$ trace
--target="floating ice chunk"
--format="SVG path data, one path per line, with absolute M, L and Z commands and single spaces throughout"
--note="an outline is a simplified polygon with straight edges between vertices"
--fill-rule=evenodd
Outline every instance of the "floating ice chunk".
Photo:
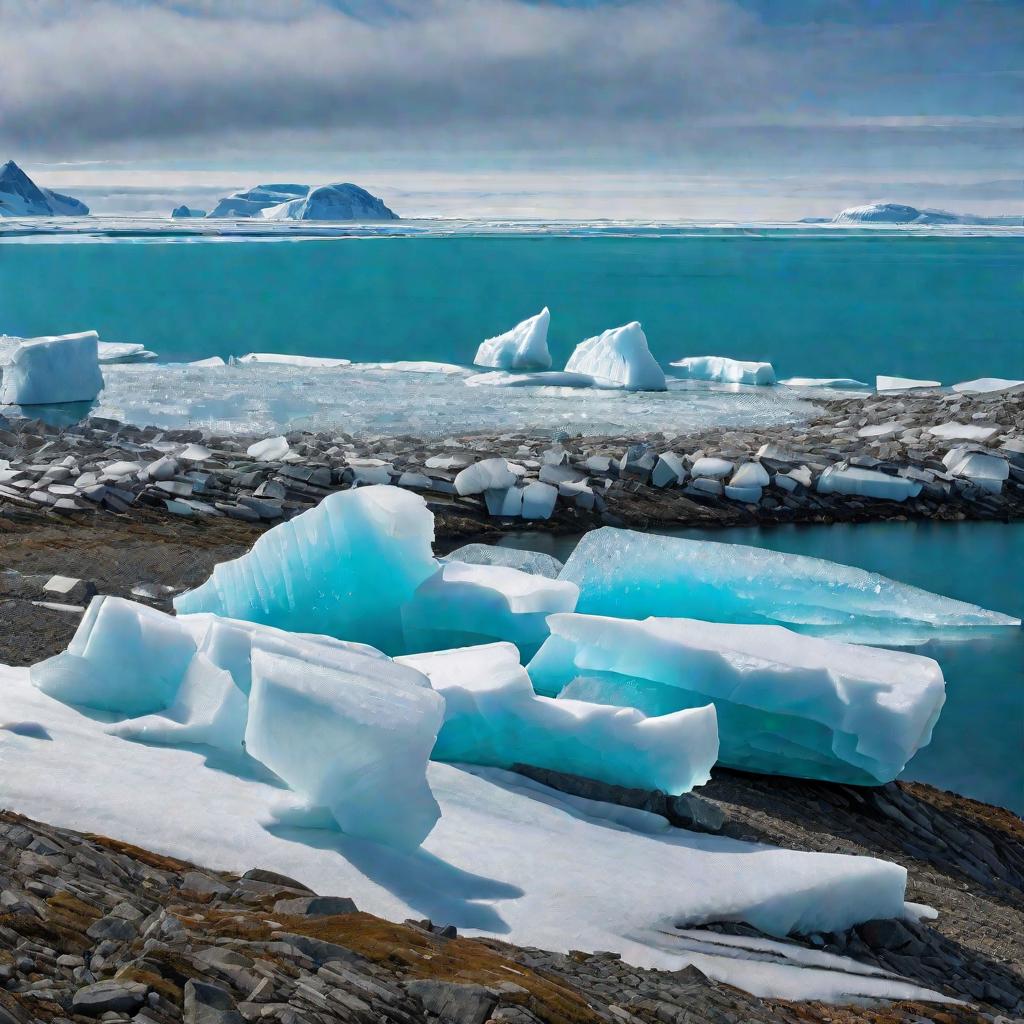
M 593 388 L 596 384 L 594 378 L 588 374 L 562 371 L 546 371 L 514 374 L 503 371 L 495 371 L 485 373 L 475 374 L 466 378 L 465 383 L 469 386 L 489 386 L 507 388 L 540 387 Z
M 674 361 L 670 365 L 678 370 L 678 376 L 688 379 L 701 380 L 713 382 L 753 385 L 771 385 L 777 382 L 772 364 L 767 362 L 745 361 L 719 356 L 689 357 Z
M 91 601 L 66 651 L 32 666 L 30 679 L 41 691 L 65 703 L 78 704 L 105 711 L 131 715 L 145 714 L 165 708 L 173 702 L 184 674 L 196 651 L 196 639 L 171 616 L 150 607 L 117 597 L 99 596 Z
M 98 359 L 98 335 L 94 330 L 75 334 L 20 339 L 6 355 L 0 383 L 0 405 L 29 405 L 87 401 L 95 399 L 105 385 Z
M 340 358 L 332 358 L 276 353 L 260 353 L 252 352 L 239 357 L 234 361 L 241 364 L 265 363 L 290 365 L 299 367 L 318 368 L 347 367 L 351 365 L 351 360 Z
M 869 639 L 883 643 L 920 642 L 941 629 L 953 634 L 962 627 L 1020 626 L 1020 620 L 890 580 L 880 575 L 826 560 L 743 545 L 662 537 L 606 527 L 585 534 L 567 561 L 560 578 L 576 583 L 581 591 L 576 611 L 638 619 L 650 616 L 679 616 L 727 622 L 772 623 L 842 639 Z
M 828 466 L 819 476 L 816 489 L 820 493 L 827 494 L 834 493 L 863 496 L 884 500 L 903 501 L 910 497 L 917 497 L 923 485 L 910 479 L 860 467 Z
M 451 552 L 444 561 L 456 561 L 473 564 L 505 566 L 552 579 L 556 579 L 563 566 L 562 562 L 550 555 L 538 552 L 488 544 L 472 543 L 459 548 Z
M 247 449 L 247 454 L 251 457 L 260 461 L 269 462 L 278 461 L 286 456 L 291 449 L 285 436 L 278 436 L 265 439 L 250 445 Z
M 214 356 L 203 359 L 190 362 L 186 365 L 193 367 L 204 368 L 222 367 L 227 365 L 224 359 L 219 356 Z
M 388 485 L 372 485 L 329 495 L 318 506 L 262 534 L 247 554 L 216 566 L 210 578 L 198 588 L 175 598 L 178 613 L 209 611 L 227 617 L 265 623 L 292 631 L 318 633 L 368 644 L 387 652 L 402 651 L 401 607 L 425 579 L 436 571 L 437 563 L 432 554 L 433 518 L 420 495 Z
M 598 387 L 656 391 L 666 391 L 665 375 L 649 350 L 646 337 L 639 322 L 634 321 L 624 326 L 608 330 L 579 344 L 564 367 L 567 372 L 584 374 L 593 377 Z
M 688 475 L 680 457 L 675 452 L 666 452 L 659 455 L 651 474 L 651 481 L 654 486 L 661 488 L 672 485 L 677 485 L 683 483 Z
M 781 384 L 791 387 L 823 388 L 832 389 L 859 389 L 871 387 L 868 383 L 849 378 L 819 378 L 793 377 L 780 381 Z
M 455 476 L 454 483 L 456 491 L 463 496 L 478 494 L 490 489 L 506 489 L 516 484 L 518 478 L 504 458 L 498 457 L 482 460 L 464 468 Z
M 928 743 L 945 698 L 944 678 L 936 661 L 921 656 L 803 636 L 778 626 L 725 624 L 689 619 L 650 618 L 639 621 L 568 613 L 549 617 L 551 636 L 528 667 L 538 692 L 638 708 L 648 714 L 664 714 L 713 702 L 718 713 L 720 762 L 736 768 L 862 784 L 891 781 L 917 750 Z
M 445 720 L 432 755 L 435 760 L 463 762 L 509 768 L 519 763 L 580 775 L 616 785 L 683 793 L 707 781 L 718 750 L 715 710 L 710 705 L 650 719 L 634 709 L 537 696 L 513 644 L 497 644 L 402 657 L 398 661 L 424 672 L 445 700 Z
M 127 363 L 151 360 L 157 358 L 157 354 L 145 348 L 141 343 L 124 343 L 98 342 L 98 361 L 102 364 Z
M 574 610 L 579 591 L 575 584 L 525 572 L 505 566 L 446 561 L 435 574 L 423 582 L 401 610 L 406 649 L 411 652 L 437 650 L 505 640 L 517 645 L 525 658 L 530 658 L 548 634 L 545 617 L 552 612 Z
M 986 441 L 994 435 L 1000 432 L 1000 428 L 992 426 L 982 426 L 974 424 L 966 424 L 955 422 L 949 422 L 929 428 L 928 434 L 945 439 L 954 440 Z
M 756 461 L 741 464 L 730 479 L 730 484 L 734 487 L 754 487 L 761 488 L 769 485 L 770 480 L 769 475 L 761 463 Z
M 333 665 L 320 665 L 256 649 L 252 656 L 252 684 L 245 738 L 246 750 L 272 770 L 302 798 L 309 813 L 325 808 L 344 833 L 405 849 L 416 847 L 427 837 L 441 815 L 426 779 L 426 766 L 444 716 L 444 700 L 418 671 L 389 661 L 356 653 L 338 654 Z
M 519 323 L 508 332 L 486 340 L 479 346 L 474 361 L 475 365 L 495 367 L 506 370 L 547 370 L 551 365 L 551 358 L 547 345 L 547 336 L 550 320 L 549 310 L 546 306 L 541 312 Z
M 876 379 L 876 390 L 880 392 L 932 388 L 937 388 L 942 386 L 940 381 L 924 380 L 878 375 Z
M 553 513 L 559 490 L 549 484 L 537 481 L 532 481 L 522 491 L 522 517 L 526 519 L 548 519 Z
M 1024 386 L 1024 380 L 1014 380 L 998 378 L 986 377 L 958 383 L 952 386 L 953 391 L 961 393 L 991 393 Z
M 718 479 L 730 475 L 734 469 L 734 462 L 715 457 L 701 457 L 694 462 L 692 469 L 692 476 L 696 478 L 704 477 Z
M 997 455 L 974 451 L 963 447 L 957 447 L 950 450 L 943 458 L 943 462 L 953 476 L 969 479 L 979 487 L 991 493 L 1001 493 L 1003 482 L 1009 477 L 1009 465 L 1007 460 Z

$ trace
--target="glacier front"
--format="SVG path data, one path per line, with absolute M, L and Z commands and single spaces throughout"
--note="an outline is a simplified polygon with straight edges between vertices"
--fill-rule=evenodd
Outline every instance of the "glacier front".
M 559 578 L 580 586 L 577 612 L 640 619 L 650 616 L 679 616 L 723 622 L 782 624 L 803 633 L 824 635 L 838 639 L 893 644 L 916 644 L 931 638 L 961 636 L 971 629 L 1021 625 L 1019 619 L 888 579 L 881 575 L 823 559 L 734 544 L 650 535 L 606 526 L 585 535 L 567 561 Z
M 800 635 L 780 626 L 715 623 L 685 618 L 648 618 L 642 621 L 562 612 L 549 617 L 550 637 L 527 668 L 538 692 L 566 698 L 636 708 L 650 715 L 662 715 L 714 702 L 718 715 L 720 762 L 733 768 L 870 785 L 893 780 L 917 750 L 928 743 L 946 696 L 941 668 L 930 658 Z
M 425 674 L 445 701 L 445 718 L 432 755 L 435 760 L 512 768 L 517 762 L 579 775 L 616 785 L 683 793 L 707 781 L 719 750 L 715 712 L 711 704 L 651 718 L 632 708 L 538 696 L 513 644 L 496 644 L 403 657 L 396 660 Z

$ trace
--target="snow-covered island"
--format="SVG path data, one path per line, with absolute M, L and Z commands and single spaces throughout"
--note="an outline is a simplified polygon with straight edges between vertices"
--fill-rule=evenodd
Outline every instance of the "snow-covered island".
M 22 217 L 85 216 L 89 214 L 89 207 L 78 199 L 38 186 L 13 160 L 8 160 L 0 169 L 0 217 Z
M 336 183 L 317 186 L 275 183 L 259 185 L 232 194 L 220 200 L 214 209 L 205 215 L 209 218 L 261 218 L 271 220 L 362 221 L 371 220 L 399 220 L 398 215 L 385 205 L 383 201 L 359 186 L 351 183 Z

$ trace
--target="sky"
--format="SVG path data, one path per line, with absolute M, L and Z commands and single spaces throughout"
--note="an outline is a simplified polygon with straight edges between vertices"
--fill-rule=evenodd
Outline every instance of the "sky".
M 268 180 L 355 181 L 380 195 L 402 215 L 778 219 L 828 215 L 855 203 L 888 200 L 988 214 L 1024 213 L 1024 1 L 1012 0 L 0 0 L 0 159 L 14 158 L 43 185 L 76 192 L 98 211 L 156 212 L 170 202 L 210 203 L 226 191 Z

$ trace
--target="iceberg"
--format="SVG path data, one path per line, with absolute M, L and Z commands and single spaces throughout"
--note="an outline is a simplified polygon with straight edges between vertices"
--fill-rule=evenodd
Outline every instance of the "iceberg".
M 639 322 L 634 321 L 624 326 L 608 330 L 579 344 L 566 364 L 565 372 L 583 374 L 593 378 L 597 387 L 652 391 L 665 391 L 667 386 L 664 373 L 649 350 L 646 337 Z
M 488 544 L 474 543 L 459 548 L 449 553 L 443 561 L 456 561 L 473 564 L 505 566 L 551 579 L 556 579 L 563 566 L 562 562 L 550 555 L 533 551 Z
M 445 702 L 444 722 L 432 754 L 433 759 L 509 768 L 520 763 L 566 772 L 622 786 L 661 790 L 673 794 L 685 793 L 707 781 L 718 751 L 715 711 L 711 705 L 650 718 L 634 709 L 537 696 L 513 644 L 498 644 L 403 657 L 396 660 L 425 674 Z
M 140 343 L 119 343 L 98 341 L 98 360 L 100 364 L 132 363 L 156 359 L 158 354 L 147 349 Z
M 245 736 L 246 750 L 278 775 L 302 799 L 302 808 L 286 809 L 282 821 L 321 820 L 325 810 L 344 833 L 403 849 L 415 849 L 428 836 L 441 815 L 426 778 L 427 764 L 444 716 L 444 699 L 432 689 L 426 677 L 408 666 L 354 652 L 336 654 L 332 665 L 322 665 L 257 649 L 252 656 L 252 685 Z
M 553 612 L 573 611 L 580 591 L 574 584 L 504 566 L 447 561 L 420 585 L 401 611 L 406 648 L 409 653 L 468 646 L 502 640 L 517 644 L 525 659 L 531 657 L 548 635 L 546 617 Z
M 834 493 L 869 497 L 882 500 L 902 501 L 918 496 L 923 485 L 910 479 L 860 467 L 840 466 L 830 466 L 823 470 L 817 481 L 816 489 L 819 493 L 828 494 Z
M 205 218 L 207 215 L 207 211 L 193 208 L 191 208 L 185 203 L 174 208 L 170 215 L 172 219 Z
M 568 699 L 635 707 L 649 715 L 661 715 L 714 702 L 718 717 L 720 763 L 746 770 L 871 785 L 893 780 L 918 749 L 928 743 L 946 696 L 941 667 L 931 658 L 800 635 L 780 626 L 715 623 L 685 618 L 649 618 L 639 621 L 562 612 L 549 617 L 551 636 L 527 667 L 538 692 Z
M 264 209 L 277 206 L 295 199 L 305 198 L 309 191 L 309 186 L 298 184 L 265 184 L 234 193 L 220 200 L 214 209 L 207 214 L 207 218 L 222 218 L 226 217 L 241 218 L 258 217 Z
M 360 187 L 351 183 L 334 183 L 319 186 L 309 190 L 307 194 L 284 201 L 278 204 L 261 208 L 257 215 L 267 220 L 362 221 L 399 220 L 398 216 L 379 199 Z
M 881 392 L 933 388 L 938 388 L 942 386 L 940 381 L 914 379 L 899 377 L 878 375 L 876 379 L 876 391 Z
M 216 566 L 210 578 L 202 586 L 178 596 L 173 603 L 179 614 L 209 611 L 227 617 L 268 624 L 291 631 L 323 634 L 370 645 L 388 653 L 403 653 L 401 609 L 419 585 L 436 571 L 438 563 L 432 555 L 433 518 L 421 496 L 389 485 L 372 485 L 330 494 L 317 506 L 261 535 L 247 554 Z
M 89 215 L 89 206 L 74 198 L 37 186 L 14 161 L 7 161 L 0 169 L 0 217 L 42 217 L 65 216 L 80 217 Z
M 685 358 L 671 362 L 671 366 L 679 371 L 677 375 L 685 379 L 701 380 L 711 382 L 753 385 L 772 385 L 776 383 L 775 371 L 771 363 L 739 360 L 720 356 L 699 356 Z
M 547 336 L 550 320 L 549 308 L 545 307 L 541 312 L 519 323 L 508 332 L 486 340 L 479 346 L 474 361 L 475 365 L 495 367 L 506 370 L 548 370 L 551 365 L 551 358 L 547 345 Z
M 251 352 L 233 360 L 239 364 L 265 363 L 274 364 L 280 364 L 311 368 L 322 368 L 345 367 L 351 365 L 351 360 L 340 358 L 318 357 L 278 353 L 263 353 Z
M 25 405 L 48 404 L 94 400 L 103 388 L 104 382 L 98 359 L 98 336 L 94 330 L 75 334 L 20 339 L 5 356 L 6 361 L 0 383 L 0 405 Z
M 743 545 L 656 536 L 605 526 L 584 535 L 559 576 L 580 586 L 577 612 L 639 619 L 655 616 L 698 618 L 721 622 L 782 624 L 803 633 L 892 644 L 919 643 L 931 636 L 957 635 L 962 629 L 1019 626 L 1021 620 L 888 579 L 882 575 L 818 558 L 784 553 Z
M 953 213 L 949 211 L 934 209 L 920 209 L 909 205 L 886 202 L 851 207 L 843 210 L 832 219 L 834 224 L 901 224 L 924 225 L 977 224 L 1000 223 L 1002 218 Z

